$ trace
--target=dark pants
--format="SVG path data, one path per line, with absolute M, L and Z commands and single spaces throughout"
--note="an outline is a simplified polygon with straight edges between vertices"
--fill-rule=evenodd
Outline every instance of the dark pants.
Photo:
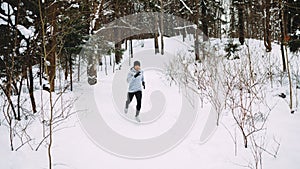
M 138 116 L 141 108 L 142 92 L 143 91 L 136 91 L 138 92 L 128 93 L 126 104 L 126 109 L 128 109 L 128 107 L 131 102 L 133 98 L 133 96 L 135 96 L 137 101 L 136 110 L 136 116 Z

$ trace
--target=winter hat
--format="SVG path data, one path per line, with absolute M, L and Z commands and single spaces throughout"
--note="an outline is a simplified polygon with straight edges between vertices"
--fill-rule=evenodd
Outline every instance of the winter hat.
M 134 64 L 134 66 L 140 66 L 140 62 L 139 61 L 135 61 Z

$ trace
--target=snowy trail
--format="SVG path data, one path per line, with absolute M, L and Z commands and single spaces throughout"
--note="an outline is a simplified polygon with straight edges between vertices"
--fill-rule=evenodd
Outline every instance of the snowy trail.
M 78 115 L 83 129 L 93 142 L 103 149 L 115 155 L 130 158 L 149 158 L 167 152 L 179 144 L 187 135 L 192 128 L 197 117 L 199 101 L 198 99 L 191 105 L 186 97 L 184 97 L 184 91 L 178 92 L 178 86 L 171 87 L 163 84 L 164 80 L 163 69 L 168 57 L 167 55 L 161 56 L 157 55 L 155 60 L 151 58 L 152 51 L 145 50 L 141 53 L 138 53 L 136 59 L 141 61 L 145 72 L 146 84 L 147 88 L 144 93 L 144 100 L 143 104 L 149 104 L 141 112 L 141 116 L 142 124 L 136 124 L 132 125 L 127 123 L 133 121 L 132 116 L 128 115 L 125 116 L 123 112 L 127 89 L 126 79 L 128 71 L 130 67 L 124 64 L 121 70 L 118 70 L 113 77 L 108 77 L 104 80 L 100 80 L 98 85 L 88 87 L 86 83 L 83 87 L 84 92 L 80 92 L 77 106 L 77 110 L 85 110 Z M 116 132 L 114 129 L 118 130 L 121 126 L 123 129 Z M 156 134 L 150 136 L 149 133 Z M 169 57 L 173 57 L 170 53 Z M 141 126 L 143 123 L 146 126 Z
M 81 86 L 81 92 L 77 95 L 82 97 L 79 100 L 81 109 L 92 110 L 79 113 L 79 118 L 81 122 L 80 128 L 72 129 L 75 131 L 68 133 L 69 137 L 81 137 L 79 141 L 73 142 L 82 146 L 81 150 L 73 150 L 74 145 L 63 144 L 64 148 L 71 150 L 76 154 L 80 154 L 80 161 L 73 160 L 66 157 L 58 157 L 63 161 L 68 161 L 79 168 L 87 167 L 92 169 L 96 169 L 99 165 L 104 168 L 126 168 L 137 169 L 142 166 L 146 169 L 164 169 L 168 168 L 177 169 L 187 168 L 194 169 L 201 167 L 206 168 L 220 168 L 241 169 L 240 165 L 247 164 L 251 159 L 251 155 L 246 149 L 242 148 L 242 139 L 238 134 L 238 152 L 239 156 L 234 156 L 234 144 L 227 130 L 222 125 L 231 126 L 234 122 L 231 116 L 226 114 L 221 117 L 222 123 L 220 127 L 215 126 L 217 112 L 213 109 L 209 103 L 205 103 L 203 108 L 198 108 L 198 117 L 193 125 L 194 127 L 185 138 L 173 149 L 163 154 L 149 158 L 144 158 L 151 154 L 156 154 L 157 149 L 169 145 L 155 138 L 162 136 L 171 141 L 177 133 L 173 132 L 173 136 L 164 134 L 172 129 L 182 114 L 178 110 L 184 102 L 183 98 L 177 87 L 170 87 L 162 82 L 162 74 L 160 69 L 151 68 L 151 60 L 154 56 L 157 60 L 162 59 L 160 55 L 154 55 L 151 49 L 153 45 L 152 41 L 146 41 L 143 48 L 137 48 L 134 59 L 138 59 L 142 61 L 142 65 L 145 69 L 146 87 L 143 98 L 142 119 L 146 122 L 143 124 L 137 124 L 132 121 L 135 108 L 135 101 L 131 102 L 130 109 L 131 114 L 125 116 L 123 113 L 123 108 L 126 97 L 126 81 L 124 76 L 127 72 L 130 66 L 127 64 L 128 60 L 124 61 L 122 69 L 117 71 L 114 75 L 104 76 L 99 76 L 99 83 L 95 86 Z M 285 168 L 296 169 L 298 161 L 296 159 L 297 155 L 300 151 L 297 142 L 297 134 L 290 134 L 286 132 L 298 133 L 300 128 L 298 123 L 300 115 L 296 114 L 292 117 L 282 112 L 288 112 L 288 106 L 285 101 L 275 99 L 271 94 L 268 99 L 270 103 L 275 102 L 278 107 L 272 113 L 268 127 L 270 138 L 273 138 L 272 134 L 276 135 L 282 142 L 280 149 L 280 155 L 277 160 L 266 155 L 264 161 L 267 168 Z M 169 50 L 170 55 L 175 53 L 174 48 L 181 48 L 177 45 L 173 45 L 165 47 Z M 146 150 L 148 152 L 143 159 L 133 160 L 134 158 L 139 157 Z M 277 126 L 282 126 L 282 122 L 286 125 L 279 130 Z M 146 142 L 150 140 L 153 146 L 151 146 Z M 90 106 L 93 101 L 96 106 Z M 185 119 L 184 123 L 192 119 Z M 106 148 L 100 144 L 107 144 Z M 162 109 L 163 113 L 157 114 Z M 87 157 L 81 154 L 89 154 Z M 191 110 L 186 110 L 183 112 L 188 112 Z M 157 64 L 163 65 L 163 62 Z M 164 108 L 160 107 L 165 104 Z M 169 100 L 173 100 L 170 104 Z
M 99 72 L 98 84 L 94 86 L 88 85 L 84 78 L 80 83 L 74 83 L 75 95 L 78 99 L 73 111 L 78 111 L 78 115 L 68 120 L 66 126 L 71 126 L 59 132 L 55 133 L 53 151 L 55 169 L 97 169 L 101 168 L 112 169 L 126 168 L 135 169 L 180 169 L 184 168 L 195 169 L 202 168 L 215 169 L 220 168 L 241 169 L 241 165 L 248 164 L 252 157 L 250 153 L 243 147 L 241 135 L 237 135 L 238 147 L 238 156 L 234 156 L 234 144 L 228 132 L 222 125 L 230 127 L 235 123 L 229 114 L 222 115 L 222 124 L 218 128 L 214 125 L 217 112 L 211 108 L 211 104 L 206 102 L 203 108 L 196 109 L 199 117 L 195 118 L 195 114 L 188 114 L 194 111 L 190 106 L 181 111 L 182 105 L 187 103 L 177 86 L 170 87 L 164 80 L 162 70 L 156 67 L 164 66 L 163 62 L 155 63 L 156 69 L 150 64 L 152 59 L 163 60 L 162 55 L 153 55 L 153 41 L 145 41 L 144 48 L 136 47 L 134 59 L 141 59 L 145 71 L 146 85 L 143 98 L 142 119 L 145 123 L 139 124 L 132 121 L 135 108 L 135 100 L 130 106 L 130 114 L 126 115 L 122 114 L 126 93 L 126 82 L 124 78 L 130 66 L 126 64 L 128 60 L 123 61 L 122 69 L 105 77 L 104 72 Z M 265 154 L 264 161 L 265 169 L 282 168 L 297 169 L 300 164 L 298 159 L 300 151 L 298 135 L 300 131 L 300 118 L 299 113 L 291 115 L 286 101 L 273 95 L 269 90 L 267 101 L 276 105 L 271 114 L 268 124 L 268 142 L 275 136 L 281 144 L 279 151 L 279 155 L 276 159 Z M 43 151 L 35 152 L 28 151 L 12 152 L 8 149 L 1 149 L 0 153 L 8 162 L 0 162 L 0 168 L 26 168 L 35 169 L 46 168 L 47 160 L 46 155 Z M 173 40 L 165 44 L 172 44 L 165 47 L 171 56 L 177 49 L 186 50 Z M 0 144 L 9 147 L 7 140 L 1 137 Z M 274 91 L 285 91 L 285 88 L 274 88 Z M 184 125 L 194 120 L 194 124 Z M 1 135 L 5 135 L 4 130 L 0 130 Z M 273 148 L 272 143 L 266 146 Z M 161 141 L 161 137 L 167 141 Z

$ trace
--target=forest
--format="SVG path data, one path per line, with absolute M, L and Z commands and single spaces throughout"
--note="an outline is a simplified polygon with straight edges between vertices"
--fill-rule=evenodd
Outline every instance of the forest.
M 88 0 L 84 1 L 78 1 L 74 0 L 66 1 L 42 1 L 2 0 L 1 3 L 1 57 L 0 63 L 1 69 L 1 89 L 10 101 L 10 95 L 21 95 L 23 81 L 27 81 L 33 113 L 37 112 L 34 95 L 34 77 L 37 75 L 42 86 L 42 78 L 47 79 L 50 84 L 50 91 L 54 91 L 55 73 L 59 66 L 64 70 L 64 79 L 72 78 L 72 73 L 75 68 L 78 55 L 85 42 L 98 30 L 104 25 L 109 23 L 118 18 L 141 12 L 160 12 L 163 8 L 163 12 L 183 18 L 195 24 L 203 33 L 204 41 L 208 38 L 238 38 L 241 45 L 243 45 L 246 38 L 256 39 L 264 41 L 265 49 L 269 53 L 272 49 L 271 43 L 277 43 L 281 45 L 282 59 L 282 71 L 286 71 L 286 62 L 284 46 L 287 45 L 293 53 L 298 51 L 300 42 L 298 33 L 300 21 L 299 10 L 299 2 L 292 0 L 285 1 L 281 0 L 276 1 L 266 0 L 262 1 L 250 0 L 214 1 L 198 0 L 179 1 L 181 0 L 160 1 L 156 0 L 144 1 L 124 1 L 120 0 L 112 1 L 99 0 L 92 1 Z M 155 46 L 155 50 L 159 50 L 158 41 L 159 34 L 158 30 L 152 34 L 141 35 L 115 42 L 113 48 L 115 52 L 115 63 L 119 64 L 122 57 L 122 44 L 127 43 L 127 40 L 138 39 L 154 39 Z M 15 118 L 20 120 L 20 110 L 13 110 Z M 173 36 L 180 35 L 186 36 L 186 30 L 178 31 Z M 199 50 L 195 49 L 195 59 L 200 61 Z M 39 71 L 35 75 L 32 70 L 34 66 L 39 66 Z M 199 42 L 195 41 L 195 47 L 199 46 Z M 11 105 L 20 104 L 10 102 Z

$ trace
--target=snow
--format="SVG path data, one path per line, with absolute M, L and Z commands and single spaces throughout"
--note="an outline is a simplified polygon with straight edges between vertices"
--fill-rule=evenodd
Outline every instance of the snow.
M 197 27 L 194 23 L 194 25 L 189 25 L 182 27 L 176 27 L 173 29 L 178 30 L 179 30 L 187 28 L 192 28 L 197 29 Z
M 298 36 L 300 36 L 300 30 L 298 29 L 297 29 L 295 34 Z
M 26 19 L 31 23 L 35 22 L 34 21 L 34 19 L 33 19 L 28 16 L 26 16 Z
M 32 15 L 33 14 L 32 11 L 26 10 L 26 15 Z
M 15 15 L 12 15 L 11 18 L 13 26 L 14 24 L 15 26 Z
M 168 100 L 166 98 L 166 107 L 163 109 L 169 110 L 160 115 L 158 119 L 154 119 L 146 123 L 147 124 L 136 127 L 135 122 L 131 124 L 126 120 L 118 113 L 112 115 L 111 111 L 101 111 L 101 114 L 106 122 L 112 129 L 120 134 L 131 138 L 140 139 L 145 139 L 149 138 L 156 137 L 164 133 L 171 128 L 174 124 L 180 112 L 179 111 L 181 107 L 181 98 L 178 92 L 178 88 L 174 86 L 170 88 L 169 85 L 161 81 L 162 74 L 156 71 L 152 70 L 145 70 L 145 77 L 149 77 L 150 79 L 146 81 L 147 90 L 144 91 L 144 97 L 142 101 L 143 109 L 141 113 L 141 118 L 144 122 L 143 116 L 145 113 L 150 112 L 152 107 L 155 103 L 150 97 L 152 93 L 158 90 L 164 90 L 165 93 L 173 95 L 178 99 Z M 101 95 L 95 95 L 95 99 L 100 104 L 97 104 L 98 109 L 108 110 L 112 107 L 114 107 L 114 103 L 109 100 L 113 100 L 113 97 L 108 89 L 111 88 L 111 84 L 113 83 L 113 77 L 105 77 L 101 79 L 102 84 L 98 83 L 95 87 L 95 93 L 106 93 L 104 94 L 111 97 L 98 97 Z M 133 100 L 129 107 L 129 112 L 127 117 L 133 118 L 135 114 L 135 107 L 137 101 Z
M 6 19 L 7 21 L 8 17 L 0 13 L 0 16 L 5 19 Z M 2 19 L 1 18 L 1 20 L 2 20 Z
M 1 5 L 1 9 L 4 10 L 6 15 L 12 15 L 14 11 L 13 10 L 12 6 L 6 2 L 2 2 Z
M 113 14 L 115 12 L 112 10 L 104 10 L 103 14 L 104 16 Z
M 180 1 L 188 11 L 192 14 L 193 14 L 193 11 L 188 7 L 184 1 L 185 0 L 180 0 Z
M 155 3 L 155 7 L 159 9 L 161 9 L 161 6 L 160 6 L 156 4 Z
M 90 31 L 94 30 L 97 19 L 99 19 L 99 14 L 100 6 L 102 5 L 99 4 L 97 8 L 97 10 L 95 16 L 91 22 Z M 91 31 L 90 33 L 92 33 Z M 79 8 L 79 5 L 78 6 Z
M 78 3 L 74 4 L 73 4 L 69 7 L 74 8 L 79 8 L 80 7 Z
M 22 25 L 17 25 L 17 29 L 20 31 L 23 36 L 25 36 L 26 39 L 28 39 L 34 36 L 35 29 L 34 26 L 30 26 L 28 29 Z
M 47 66 L 51 66 L 51 63 L 50 62 L 46 60 L 45 63 Z
M 101 168 L 110 169 L 141 169 L 180 169 L 184 168 L 191 169 L 201 168 L 214 169 L 220 168 L 241 169 L 243 165 L 248 165 L 252 157 L 249 149 L 243 148 L 242 138 L 237 129 L 237 139 L 238 143 L 237 156 L 234 155 L 234 145 L 231 137 L 225 126 L 230 129 L 234 129 L 234 121 L 229 113 L 222 115 L 221 125 L 217 127 L 205 141 L 201 142 L 200 137 L 209 118 L 210 103 L 206 100 L 203 106 L 198 109 L 198 116 L 192 129 L 185 139 L 173 149 L 159 156 L 145 159 L 134 160 L 113 155 L 102 149 L 88 134 L 80 121 L 81 114 L 94 100 L 97 104 L 97 109 L 107 125 L 114 131 L 123 136 L 136 139 L 147 139 L 159 136 L 173 127 L 179 117 L 182 105 L 181 92 L 177 85 L 170 86 L 163 73 L 155 69 L 145 69 L 146 89 L 143 94 L 143 106 L 141 114 L 142 120 L 146 112 L 150 111 L 154 102 L 150 97 L 153 92 L 160 91 L 165 99 L 164 113 L 157 119 L 146 124 L 135 124 L 120 114 L 113 102 L 114 97 L 112 87 L 115 77 L 130 67 L 128 63 L 128 51 L 125 51 L 122 69 L 113 74 L 112 67 L 108 67 L 108 75 L 99 69 L 98 74 L 98 83 L 94 86 L 87 85 L 85 77 L 82 77 L 82 81 L 74 84 L 74 93 L 68 93 L 66 98 L 80 96 L 91 91 L 95 94 L 78 105 L 85 105 L 81 107 L 74 107 L 72 111 L 79 111 L 78 116 L 73 116 L 63 124 L 64 129 L 54 134 L 53 156 L 54 160 L 54 169 L 97 169 Z M 274 136 L 281 143 L 277 159 L 264 154 L 263 162 L 266 169 L 280 168 L 297 169 L 300 164 L 299 158 L 300 148 L 299 142 L 300 124 L 300 115 L 299 111 L 292 115 L 288 106 L 287 100 L 276 96 L 280 92 L 287 93 L 287 84 L 285 80 L 282 86 L 277 83 L 272 87 L 266 88 L 268 104 L 275 105 L 267 123 L 267 148 L 277 148 L 273 141 Z M 0 168 L 7 169 L 34 169 L 47 168 L 47 155 L 44 146 L 38 151 L 32 151 L 27 147 L 15 152 L 9 151 L 8 132 L 4 125 L 0 125 L 0 144 L 4 148 L 0 148 Z M 262 72 L 266 71 L 265 64 L 274 63 L 272 70 L 277 73 L 276 65 L 280 65 L 280 46 L 274 45 L 271 54 L 264 53 L 263 42 L 255 40 L 247 40 L 252 54 L 258 63 L 255 70 Z M 151 58 L 163 58 L 160 54 L 154 55 L 153 49 L 154 45 L 153 40 L 145 40 L 141 41 L 134 41 L 134 57 L 131 61 L 138 59 L 142 61 L 142 66 L 146 67 L 144 59 Z M 175 38 L 165 38 L 165 44 L 166 56 L 186 52 L 193 44 L 193 39 L 187 38 L 185 42 L 181 42 L 182 37 Z M 211 45 L 215 47 L 220 55 L 224 55 L 223 48 L 227 40 L 212 39 Z M 18 29 L 28 36 L 31 36 L 31 31 L 19 25 Z M 135 108 L 135 99 L 130 106 L 129 118 L 133 115 Z M 36 96 L 38 101 L 42 91 L 37 91 Z M 39 134 L 39 129 L 32 126 L 32 130 Z M 45 100 L 48 96 L 46 92 L 42 92 Z M 95 132 L 101 131 L 94 125 Z M 131 151 L 139 151 L 134 146 Z M 124 97 L 124 93 L 120 93 L 120 97 Z M 126 83 L 120 79 L 119 83 Z M 108 137 L 111 133 L 104 133 Z M 295 64 L 292 69 L 298 68 Z M 4 119 L 1 113 L 0 120 Z M 26 44 L 22 39 L 21 44 Z
M 20 54 L 22 54 L 26 51 L 27 47 L 27 43 L 23 38 L 21 41 L 19 50 Z
M 7 22 L 0 18 L 0 25 L 4 25 L 8 23 Z

